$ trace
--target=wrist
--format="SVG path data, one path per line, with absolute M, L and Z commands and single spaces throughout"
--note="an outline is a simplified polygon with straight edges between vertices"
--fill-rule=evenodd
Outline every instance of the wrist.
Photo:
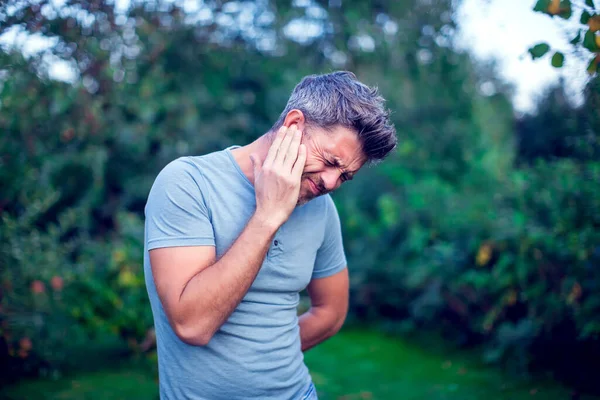
M 251 223 L 261 230 L 265 231 L 268 235 L 274 235 L 283 223 L 278 219 L 271 214 L 262 212 L 256 211 L 251 219 Z

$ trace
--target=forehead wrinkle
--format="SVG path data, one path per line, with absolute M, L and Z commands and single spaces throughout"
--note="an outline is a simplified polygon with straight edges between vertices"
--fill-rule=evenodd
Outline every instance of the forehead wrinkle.
M 361 168 L 365 161 L 363 152 L 355 132 L 350 132 L 353 134 L 349 135 L 348 128 L 337 126 L 336 129 L 332 129 L 333 140 L 329 140 L 322 144 L 322 152 L 327 155 L 332 159 L 331 161 L 336 162 L 338 168 L 348 169 L 352 165 L 356 165 L 359 167 L 354 171 L 344 171 L 348 174 L 355 174 Z M 343 156 L 348 156 L 345 158 L 341 157 Z

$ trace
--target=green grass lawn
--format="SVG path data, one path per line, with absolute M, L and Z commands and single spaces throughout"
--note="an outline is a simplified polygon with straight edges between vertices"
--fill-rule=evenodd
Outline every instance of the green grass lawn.
M 479 399 L 489 400 L 502 399 L 542 399 L 546 400 L 571 399 L 569 390 L 554 383 L 538 381 L 525 383 L 507 379 L 499 370 L 481 365 L 470 354 L 423 347 L 379 333 L 361 330 L 344 330 L 329 341 L 306 353 L 306 362 L 310 369 L 321 400 L 334 399 L 344 400 L 361 399 L 458 399 L 462 400 Z M 80 373 L 53 381 L 49 380 L 24 381 L 5 390 L 4 399 L 98 400 L 103 399 L 158 399 L 155 375 L 143 366 L 132 367 L 128 364 L 108 370 Z
M 482 365 L 470 354 L 462 352 L 445 350 L 441 347 L 433 348 L 424 348 L 403 340 L 399 340 L 379 333 L 355 330 L 345 332 L 306 354 L 306 362 L 310 369 L 320 398 L 324 400 L 331 399 L 400 399 L 404 400 L 421 399 L 458 399 L 462 400 L 481 399 L 487 400 L 506 399 L 514 400 L 525 399 L 571 399 L 570 390 L 548 381 L 520 382 L 508 378 L 497 369 Z

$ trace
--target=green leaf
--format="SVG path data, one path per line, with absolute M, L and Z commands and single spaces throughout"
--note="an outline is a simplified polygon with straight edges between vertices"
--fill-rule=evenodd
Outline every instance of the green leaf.
M 584 36 L 583 45 L 585 48 L 593 52 L 597 51 L 598 50 L 598 46 L 596 44 L 595 37 L 594 33 L 590 30 L 588 30 Z
M 587 24 L 591 16 L 589 12 L 585 11 L 583 11 L 580 19 L 580 23 L 583 24 Z
M 539 43 L 529 49 L 529 53 L 530 53 L 533 59 L 539 58 L 543 56 L 550 50 L 550 46 L 546 43 Z
M 593 1 L 594 0 L 585 0 L 585 4 L 593 9 L 595 9 L 595 7 Z
M 597 56 L 594 56 L 591 61 L 587 68 L 588 73 L 593 75 L 594 74 L 597 72 L 598 72 L 600 65 L 599 60 Z
M 570 43 L 574 45 L 578 44 L 581 39 L 581 31 L 578 31 L 578 32 L 575 38 L 570 41 Z
M 544 13 L 548 13 L 548 9 L 550 5 L 551 1 L 552 0 L 538 0 L 536 4 L 533 9 L 535 11 Z
M 560 68 L 563 66 L 564 62 L 564 55 L 560 52 L 555 52 L 551 60 L 551 65 L 556 68 Z
M 564 19 L 568 19 L 571 17 L 572 13 L 571 1 L 569 0 L 564 0 L 560 2 L 560 10 L 561 10 L 558 15 L 560 17 Z

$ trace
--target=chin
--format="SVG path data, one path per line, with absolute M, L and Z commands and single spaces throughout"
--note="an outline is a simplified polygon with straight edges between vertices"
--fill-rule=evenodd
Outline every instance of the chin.
M 311 200 L 314 197 L 301 194 L 298 199 L 297 204 L 297 206 L 300 206 L 305 204 Z
M 299 195 L 297 203 L 297 207 L 303 205 L 307 203 L 315 197 L 312 192 L 309 191 L 311 190 L 305 190 L 302 188 Z
M 302 193 L 300 194 L 298 199 L 297 206 L 299 206 L 303 205 L 316 198 L 317 197 L 318 197 L 321 195 L 315 196 L 312 192 L 308 191 L 304 193 Z

